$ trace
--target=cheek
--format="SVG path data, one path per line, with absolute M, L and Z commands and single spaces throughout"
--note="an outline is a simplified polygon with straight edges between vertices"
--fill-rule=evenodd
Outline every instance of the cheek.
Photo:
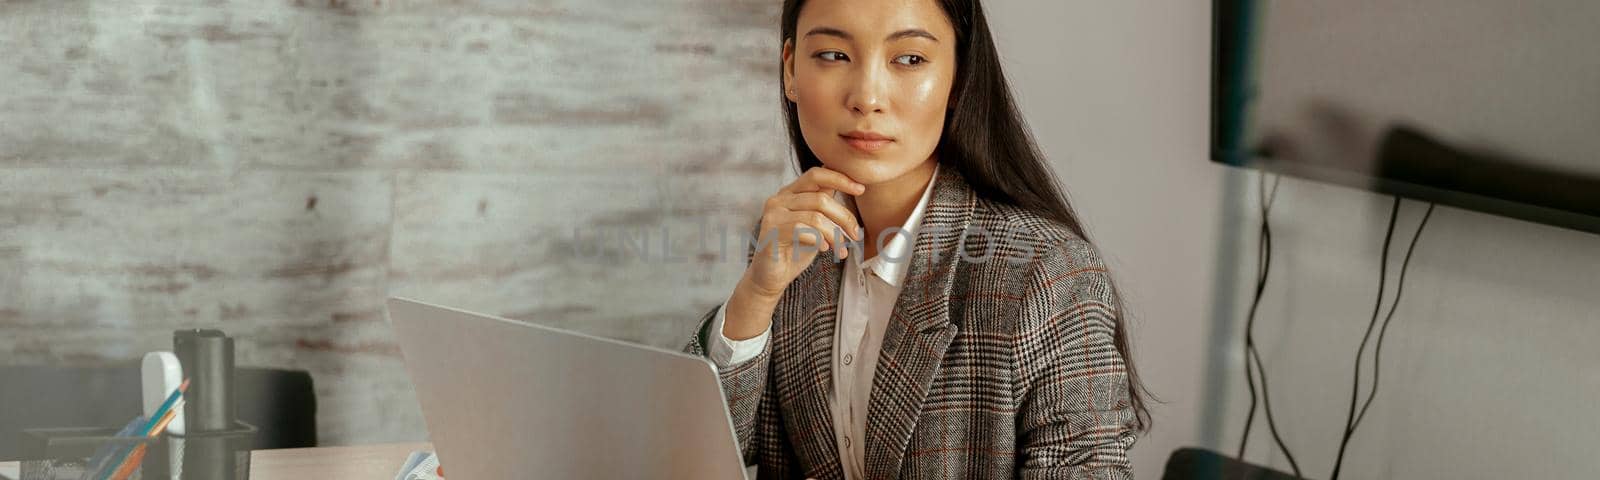
M 901 120 L 906 128 L 908 135 L 914 135 L 917 143 L 930 153 L 942 134 L 950 90 L 949 80 L 941 76 L 929 76 L 911 79 L 898 90 L 903 93 L 897 104 L 901 106 Z
M 814 151 L 819 150 L 818 146 L 828 145 L 827 141 L 833 139 L 830 132 L 827 138 L 812 138 L 832 131 L 835 123 L 831 116 L 834 110 L 828 107 L 837 105 L 843 101 L 835 98 L 837 92 L 827 80 L 813 77 L 797 79 L 796 91 L 798 101 L 796 107 L 803 137 Z

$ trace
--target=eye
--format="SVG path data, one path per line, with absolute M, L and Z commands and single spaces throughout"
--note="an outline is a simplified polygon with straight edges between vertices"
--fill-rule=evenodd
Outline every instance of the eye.
M 909 66 L 916 66 L 926 62 L 927 60 L 919 55 L 911 54 L 898 56 L 894 60 L 894 62 Z
M 848 57 L 841 52 L 833 51 L 826 51 L 815 54 L 814 57 L 830 62 L 837 61 L 848 61 Z

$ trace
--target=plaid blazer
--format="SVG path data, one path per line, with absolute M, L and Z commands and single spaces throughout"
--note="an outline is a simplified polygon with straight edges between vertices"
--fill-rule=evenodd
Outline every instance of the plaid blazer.
M 1126 450 L 1134 443 L 1136 418 L 1128 397 L 1126 369 L 1113 341 L 1116 304 L 1105 266 L 1094 248 L 1062 225 L 1009 205 L 980 199 L 955 169 L 941 169 L 917 239 L 907 274 L 884 336 L 869 399 L 865 469 L 869 479 L 1080 479 L 1116 479 L 1132 477 Z M 771 338 L 759 356 L 719 373 L 746 465 L 759 464 L 759 478 L 840 480 L 844 478 L 829 406 L 840 266 L 833 255 L 822 254 L 785 290 L 774 314 Z M 720 306 L 707 313 L 685 351 L 705 356 L 708 324 Z

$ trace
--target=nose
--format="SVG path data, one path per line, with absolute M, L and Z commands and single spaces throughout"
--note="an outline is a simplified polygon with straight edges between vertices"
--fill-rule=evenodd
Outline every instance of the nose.
M 886 106 L 889 74 L 884 69 L 873 65 L 869 62 L 861 62 L 855 74 L 847 100 L 847 107 L 857 115 L 866 115 L 870 113 L 882 113 Z

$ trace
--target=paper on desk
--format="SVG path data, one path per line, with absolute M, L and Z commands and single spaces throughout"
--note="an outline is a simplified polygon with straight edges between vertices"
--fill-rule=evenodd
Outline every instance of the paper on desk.
M 415 451 L 410 454 L 396 476 L 396 480 L 442 480 L 445 478 L 441 475 L 440 466 L 437 457 L 433 452 Z

